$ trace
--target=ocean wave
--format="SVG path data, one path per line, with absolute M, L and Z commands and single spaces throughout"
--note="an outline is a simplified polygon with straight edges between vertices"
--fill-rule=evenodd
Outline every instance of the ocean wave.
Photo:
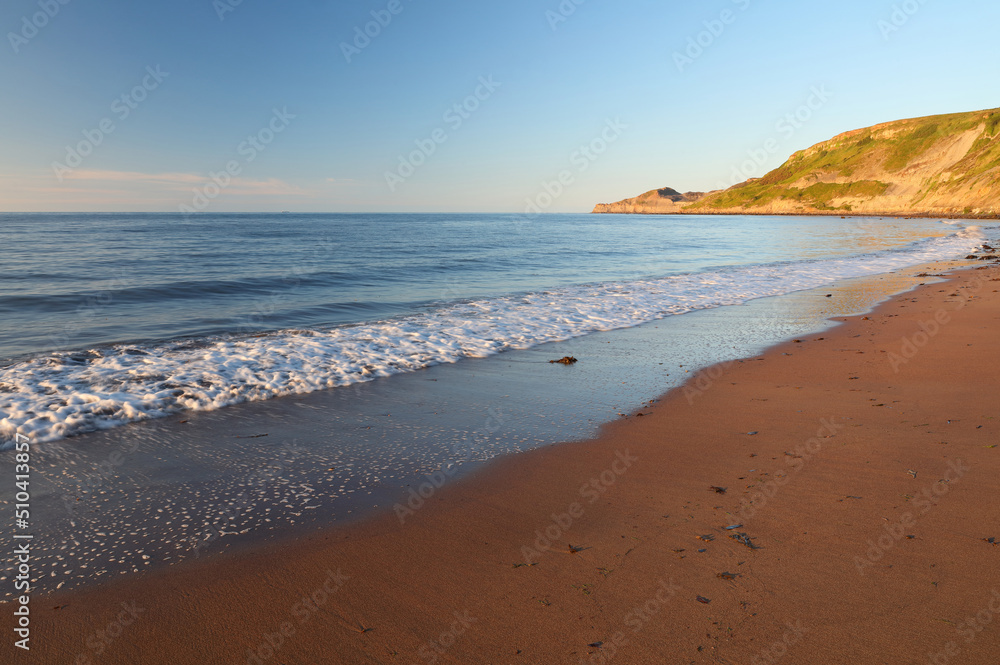
M 878 274 L 912 265 L 962 256 L 975 249 L 984 238 L 979 227 L 970 227 L 947 237 L 922 240 L 903 248 L 837 259 L 815 260 L 729 268 L 632 281 L 591 284 L 489 298 L 441 303 L 421 313 L 321 330 L 286 330 L 262 335 L 178 341 L 156 345 L 124 344 L 40 356 L 0 369 L 0 448 L 9 447 L 17 433 L 41 442 L 188 410 L 210 410 L 237 403 L 328 389 L 472 357 L 479 357 L 639 324 L 690 311 L 743 303 L 749 300 L 814 288 L 842 279 Z

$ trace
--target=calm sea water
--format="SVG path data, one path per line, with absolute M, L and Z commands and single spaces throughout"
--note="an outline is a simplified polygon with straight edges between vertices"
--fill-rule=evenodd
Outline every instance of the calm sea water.
M 207 215 L 188 218 L 166 214 L 2 214 L 0 228 L 0 443 L 11 441 L 16 431 L 43 441 L 187 409 L 213 409 L 238 402 L 313 391 L 450 362 L 638 324 L 659 318 L 819 286 L 839 279 L 879 273 L 932 260 L 962 257 L 985 240 L 984 230 L 944 220 L 592 215 L 398 215 Z

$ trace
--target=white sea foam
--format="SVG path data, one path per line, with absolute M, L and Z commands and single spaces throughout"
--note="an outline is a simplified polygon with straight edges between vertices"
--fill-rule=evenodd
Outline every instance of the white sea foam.
M 742 303 L 752 299 L 818 287 L 840 279 L 883 273 L 911 265 L 961 256 L 975 249 L 984 239 L 976 226 L 944 238 L 923 240 L 904 249 L 847 258 L 732 268 L 653 279 L 575 286 L 547 291 L 443 304 L 420 314 L 323 330 L 283 331 L 263 336 L 178 342 L 153 346 L 126 345 L 39 357 L 0 369 L 0 439 L 9 448 L 16 432 L 42 442 L 188 409 L 209 410 L 236 403 L 331 388 L 471 357 L 479 357 L 602 331 L 627 327 L 689 311 Z

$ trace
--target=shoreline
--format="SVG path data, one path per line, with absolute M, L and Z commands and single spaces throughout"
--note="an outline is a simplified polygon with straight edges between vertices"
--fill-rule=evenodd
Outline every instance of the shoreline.
M 826 211 L 819 210 L 796 212 L 759 212 L 726 210 L 722 211 L 696 211 L 685 209 L 663 212 L 643 212 L 639 211 L 625 212 L 611 212 L 599 211 L 595 209 L 588 214 L 618 214 L 658 216 L 765 216 L 788 217 L 808 217 L 875 218 L 916 219 L 926 220 L 941 219 L 988 220 L 1000 220 L 1000 214 L 988 215 L 981 215 L 958 213 L 950 213 L 932 214 L 928 211 L 904 213 L 900 212 L 880 213 L 876 212 Z M 598 204 L 598 206 L 612 206 L 617 204 Z
M 228 552 L 251 551 L 263 545 L 291 542 L 320 530 L 368 519 L 408 500 L 420 503 L 409 491 L 430 482 L 427 492 L 451 483 L 497 458 L 543 446 L 597 437 L 600 426 L 638 411 L 709 366 L 754 355 L 786 340 L 831 329 L 833 318 L 866 313 L 883 300 L 916 287 L 931 267 L 917 265 L 889 273 L 831 283 L 823 288 L 752 300 L 741 305 L 695 311 L 628 328 L 389 377 L 353 387 L 241 405 L 132 424 L 76 439 L 71 445 L 41 444 L 33 454 L 32 518 L 37 527 L 31 562 L 36 593 L 70 592 Z M 0 573 L 0 603 L 16 596 L 6 574 Z M 569 355 L 583 359 L 572 367 L 554 366 L 547 361 Z
M 877 542 L 881 521 L 868 502 L 898 502 L 892 491 L 870 482 L 861 490 L 844 491 L 832 507 L 798 475 L 814 468 L 813 486 L 858 485 L 842 472 L 868 473 L 856 456 L 875 452 L 869 439 L 855 435 L 851 448 L 815 462 L 794 449 L 815 440 L 828 451 L 824 437 L 851 439 L 851 428 L 833 412 L 855 409 L 850 392 L 826 395 L 832 388 L 886 393 L 883 379 L 906 383 L 905 374 L 884 376 L 888 363 L 884 359 L 832 384 L 828 365 L 848 357 L 827 349 L 835 343 L 857 345 L 877 320 L 885 330 L 864 342 L 898 347 L 900 328 L 915 336 L 927 314 L 897 316 L 886 311 L 931 302 L 930 320 L 948 305 L 940 292 L 959 292 L 977 275 L 998 276 L 998 268 L 962 270 L 947 283 L 932 284 L 904 293 L 834 329 L 774 347 L 761 356 L 703 370 L 642 415 L 607 424 L 597 439 L 550 446 L 502 458 L 435 493 L 401 526 L 392 514 L 321 533 L 296 546 L 225 555 L 97 588 L 36 598 L 38 633 L 31 656 L 13 662 L 38 662 L 38 652 L 71 660 L 79 653 L 97 657 L 86 641 L 119 604 L 149 599 L 143 610 L 100 655 L 100 662 L 255 662 L 245 654 L 278 634 L 278 653 L 260 662 L 325 662 L 428 662 L 443 634 L 458 632 L 446 657 L 465 662 L 605 662 L 614 647 L 626 663 L 666 654 L 696 662 L 721 662 L 715 656 L 748 660 L 786 634 L 781 621 L 803 622 L 789 652 L 822 634 L 835 638 L 827 621 L 807 621 L 803 608 L 818 612 L 791 577 L 826 599 L 836 583 L 813 570 L 814 550 L 839 552 L 834 543 L 784 534 L 802 516 L 792 512 L 793 499 L 813 509 L 820 534 L 842 539 L 844 529 L 825 518 L 863 504 Z M 979 329 L 982 321 L 960 324 L 975 308 L 963 308 L 914 356 L 897 365 L 910 372 L 947 354 L 943 367 L 977 373 L 981 362 L 957 346 L 944 354 L 945 338 Z M 742 480 L 765 487 L 778 470 L 798 469 L 775 497 L 750 511 L 739 503 Z M 911 460 L 892 483 L 933 484 L 937 455 L 919 451 L 899 437 L 902 450 L 928 464 L 922 468 Z M 965 594 L 1000 582 L 990 570 L 959 578 Z M 867 584 L 885 570 L 875 563 L 856 572 L 837 559 L 835 567 Z M 754 549 L 728 538 L 723 526 L 742 522 Z M 959 390 L 971 404 L 949 404 L 957 411 L 979 406 L 997 391 L 982 387 L 978 399 Z M 873 607 L 887 617 L 901 590 L 893 589 Z M 997 439 L 997 424 L 987 421 L 966 436 Z M 827 599 L 839 618 L 842 630 L 854 605 Z M 995 315 L 999 305 L 991 289 L 980 289 L 978 300 Z M 892 541 L 890 554 L 927 539 Z M 842 589 L 846 597 L 867 599 L 871 594 L 855 587 Z M 956 478 L 957 495 L 975 491 Z M 909 575 L 923 578 L 928 572 L 910 564 Z M 983 459 L 989 461 L 990 449 L 969 450 Z M 974 541 L 960 544 L 966 553 L 978 551 Z M 739 387 L 756 379 L 760 393 Z M 317 590 L 313 607 L 299 600 Z M 750 446 L 766 464 L 746 458 Z M 806 662 L 804 650 L 785 662 Z M 951 562 L 952 550 L 931 553 Z M 750 416 L 748 402 L 764 414 Z M 692 381 L 708 376 L 706 389 Z M 785 382 L 764 390 L 761 382 Z M 879 434 L 895 440 L 891 427 Z M 794 368 L 805 361 L 809 375 Z M 778 403 L 807 409 L 772 408 Z M 972 599 L 967 615 L 980 609 Z M 990 640 L 986 635 L 966 653 Z M 708 489 L 727 486 L 726 495 Z

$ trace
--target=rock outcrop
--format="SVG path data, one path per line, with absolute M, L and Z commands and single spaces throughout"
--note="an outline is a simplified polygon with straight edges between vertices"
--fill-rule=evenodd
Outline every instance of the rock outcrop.
M 684 206 L 699 200 L 705 195 L 699 192 L 689 192 L 684 195 L 668 187 L 651 191 L 634 198 L 610 204 L 598 204 L 592 212 L 599 213 L 655 214 L 667 214 L 680 212 Z

